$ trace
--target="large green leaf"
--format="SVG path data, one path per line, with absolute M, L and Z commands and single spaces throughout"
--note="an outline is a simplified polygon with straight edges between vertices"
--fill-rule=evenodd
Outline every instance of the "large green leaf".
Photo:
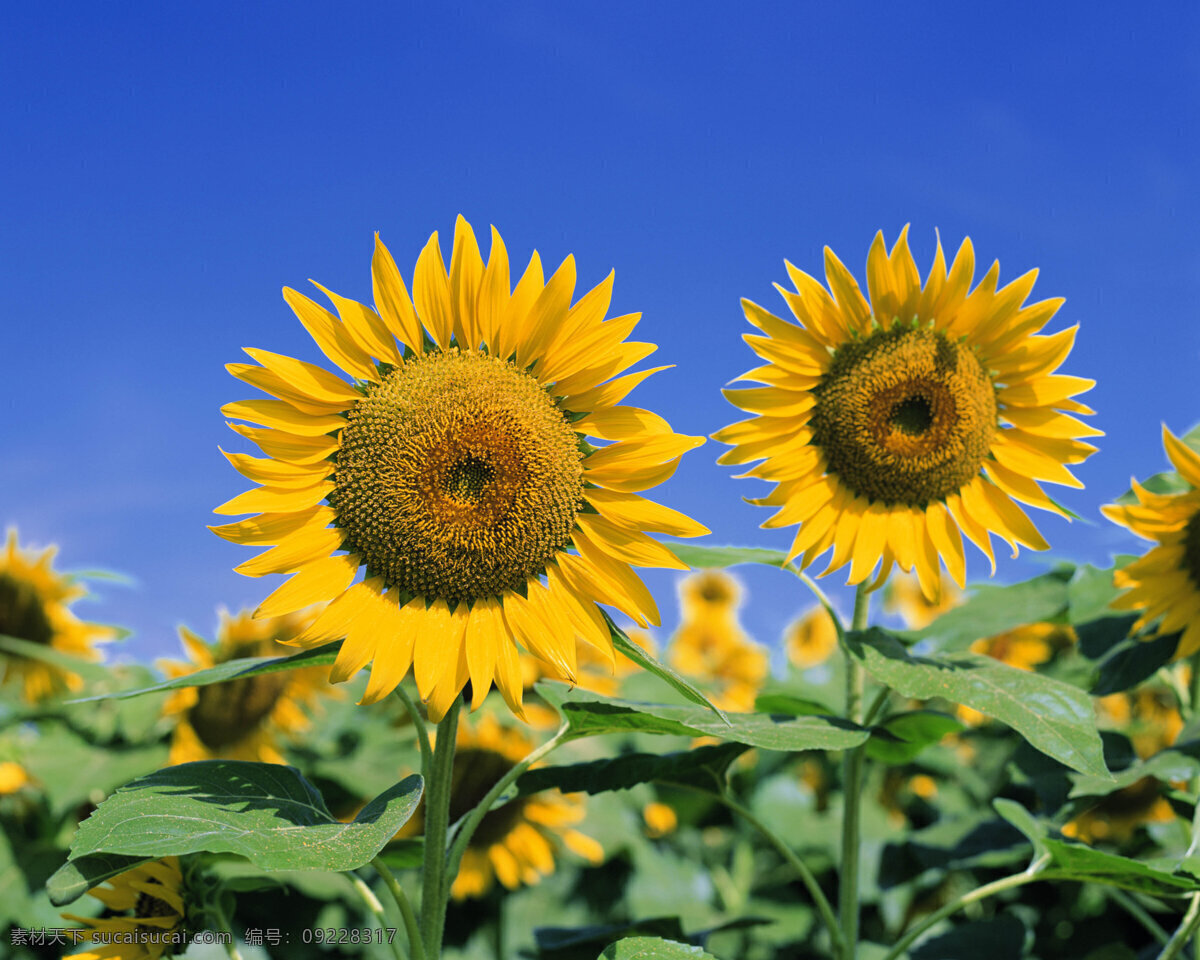
M 907 635 L 923 641 L 940 651 L 964 650 L 977 640 L 993 636 L 1026 624 L 1058 619 L 1068 607 L 1068 583 L 1063 573 L 1053 571 L 1013 585 L 986 584 L 973 587 L 973 593 L 963 604 L 948 611 L 921 630 Z
M 329 665 L 333 664 L 341 645 L 341 640 L 320 647 L 283 657 L 268 657 L 242 658 L 231 660 L 197 672 L 133 690 L 120 690 L 95 696 L 76 699 L 69 703 L 83 703 L 108 699 L 121 699 L 183 688 L 213 684 L 291 669 Z
M 153 858 L 146 856 L 135 856 L 111 854 L 93 854 L 79 857 L 69 861 L 54 873 L 46 883 L 46 889 L 52 904 L 62 906 L 71 903 L 90 889 L 119 874 L 127 871 Z
M 609 627 L 614 646 L 622 654 L 642 667 L 665 681 L 688 700 L 706 707 L 724 720 L 724 713 L 707 699 L 704 693 L 686 679 L 669 667 L 661 663 L 639 646 L 633 643 L 605 612 L 601 611 Z
M 752 547 L 724 546 L 708 546 L 685 542 L 666 542 L 666 546 L 682 561 L 695 568 L 721 568 L 748 563 L 753 563 L 781 567 L 785 565 L 786 553 L 775 550 Z
M 1024 807 L 1014 801 L 1001 798 L 992 802 L 997 812 L 1028 837 L 1034 846 L 1036 860 L 1044 862 L 1036 874 L 1042 880 L 1068 880 L 1104 884 L 1159 897 L 1182 897 L 1200 891 L 1200 880 L 1187 874 L 1166 872 L 1136 860 L 1097 850 L 1085 844 L 1064 841 L 1051 837 L 1045 825 L 1034 819 Z
M 1030 671 L 1019 670 L 990 657 L 964 652 L 931 657 L 912 656 L 896 638 L 878 627 L 848 635 L 848 648 L 874 678 L 903 695 L 920 699 L 940 698 L 969 706 L 1013 728 L 1037 749 L 1077 771 L 1103 777 L 1108 775 L 1091 699 L 1078 688 Z
M 414 812 L 424 786 L 419 776 L 410 776 L 369 802 L 352 822 L 342 823 L 332 817 L 318 792 L 294 768 L 282 765 L 213 759 L 165 768 L 122 787 L 81 824 L 72 844 L 71 860 L 102 853 L 149 857 L 205 852 L 239 854 L 263 870 L 323 869 L 340 871 L 354 869 L 369 862 Z
M 716 960 L 714 956 L 699 947 L 655 937 L 633 937 L 620 940 L 607 947 L 597 960 Z
M 776 716 L 761 714 L 729 714 L 726 722 L 703 708 L 637 702 L 603 697 L 577 688 L 569 691 L 560 684 L 539 682 L 537 692 L 560 711 L 569 726 L 569 737 L 574 738 L 617 732 L 634 732 L 669 735 L 696 736 L 707 735 L 766 749 L 789 751 L 849 749 L 862 743 L 870 736 L 866 729 L 841 719 L 817 716 Z
M 641 783 L 652 782 L 699 785 L 711 790 L 719 787 L 729 766 L 736 758 L 750 749 L 749 745 L 735 742 L 697 748 L 693 750 L 665 754 L 627 753 L 614 758 L 574 764 L 544 767 L 528 771 L 517 780 L 520 794 L 529 794 L 556 788 L 565 793 L 582 792 L 596 794 L 608 791 L 629 789 Z

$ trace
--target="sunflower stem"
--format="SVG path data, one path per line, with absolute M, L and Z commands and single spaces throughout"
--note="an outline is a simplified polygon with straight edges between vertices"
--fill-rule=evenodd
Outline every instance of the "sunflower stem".
M 842 767 L 843 808 L 841 874 L 839 888 L 839 917 L 844 960 L 854 960 L 857 946 L 859 909 L 860 811 L 866 748 L 861 746 L 844 752 Z M 858 659 L 843 645 L 846 675 L 845 718 L 855 724 L 862 724 L 865 683 L 865 671 Z M 860 584 L 856 591 L 851 630 L 862 631 L 867 625 L 870 599 L 865 584 Z
M 381 929 L 386 933 L 388 926 L 383 905 L 363 879 L 353 872 L 348 872 L 347 875 L 367 910 L 375 917 Z M 407 912 L 401 906 L 401 913 L 405 920 L 405 925 L 411 942 L 416 931 L 415 918 L 410 928 L 407 919 L 412 916 L 411 906 L 408 906 L 408 901 L 401 887 L 399 891 L 398 907 L 402 903 L 408 907 Z M 399 944 L 393 937 L 388 941 L 396 960 L 404 960 Z M 416 950 L 412 950 L 413 960 L 420 960 Z M 417 948 L 420 948 L 419 935 L 417 941 Z M 382 869 L 387 870 L 386 865 Z
M 233 934 L 231 924 L 222 906 L 219 897 L 214 900 L 209 909 L 214 918 L 219 931 L 223 934 L 222 944 L 228 957 L 232 960 L 242 960 L 236 945 L 236 938 Z
M 425 791 L 425 828 L 420 931 L 428 960 L 440 960 L 448 898 L 447 861 L 447 842 L 454 756 L 461 697 L 457 697 L 437 727 L 431 765 Z
M 401 684 L 396 687 L 395 692 L 404 704 L 417 732 L 417 738 L 421 756 L 422 770 L 422 776 L 428 780 L 432 766 L 433 756 L 428 733 L 428 727 L 418 708 L 413 700 Z
M 497 799 L 531 766 L 547 755 L 565 739 L 568 729 L 565 722 L 552 737 L 511 768 L 488 792 L 481 801 L 466 816 L 454 837 L 451 846 L 448 860 L 447 875 L 451 881 L 456 876 L 463 856 L 474 833 Z

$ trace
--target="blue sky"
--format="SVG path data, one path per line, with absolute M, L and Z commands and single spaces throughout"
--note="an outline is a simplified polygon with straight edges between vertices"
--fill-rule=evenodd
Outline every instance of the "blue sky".
M 311 277 L 340 293 L 369 301 L 372 233 L 379 230 L 406 275 L 433 229 L 448 237 L 460 212 L 483 234 L 495 223 L 515 260 L 537 248 L 549 264 L 575 253 L 582 290 L 616 269 L 613 313 L 644 312 L 637 336 L 660 344 L 654 361 L 678 365 L 639 388 L 632 400 L 663 413 L 681 433 L 706 434 L 739 417 L 718 388 L 754 364 L 738 299 L 749 296 L 779 313 L 784 257 L 817 274 L 826 243 L 860 276 L 876 229 L 891 240 L 906 222 L 923 274 L 932 258 L 935 227 L 950 247 L 969 234 L 984 265 L 998 257 L 1003 281 L 1039 266 L 1035 296 L 1068 298 L 1052 329 L 1081 323 L 1077 346 L 1062 372 L 1094 378 L 1101 451 L 1077 471 L 1087 488 L 1059 498 L 1096 525 L 1036 517 L 1058 555 L 1097 562 L 1140 543 L 1098 516 L 1098 506 L 1126 490 L 1129 477 L 1163 469 L 1159 422 L 1183 431 L 1200 418 L 1195 384 L 1200 341 L 1193 293 L 1200 282 L 1200 195 L 1197 186 L 1200 7 L 1174 2 L 1110 10 L 1092 5 L 762 4 L 736 8 L 715 4 L 87 4 L 10 6 L 1 43 L 0 271 L 5 297 L 4 469 L 0 473 L 0 520 L 36 543 L 59 543 L 63 568 L 102 566 L 130 575 L 134 587 L 108 587 L 80 613 L 135 629 L 125 652 L 142 658 L 175 651 L 177 623 L 209 632 L 218 606 L 256 605 L 270 586 L 231 572 L 251 552 L 213 537 L 211 508 L 245 487 L 216 446 L 238 449 L 217 408 L 250 393 L 223 370 L 247 345 L 322 360 L 279 294 Z M 708 523 L 717 542 L 785 547 L 789 533 L 756 529 L 767 513 L 740 500 L 763 490 L 713 463 L 722 448 L 712 443 L 691 455 L 655 497 Z M 767 643 L 809 601 L 786 575 L 764 569 L 746 575 L 752 602 L 743 619 Z M 672 612 L 674 575 L 650 576 L 665 612 Z M 1028 576 L 1038 563 L 1001 561 L 1001 578 Z M 986 576 L 986 560 L 973 552 L 968 572 Z

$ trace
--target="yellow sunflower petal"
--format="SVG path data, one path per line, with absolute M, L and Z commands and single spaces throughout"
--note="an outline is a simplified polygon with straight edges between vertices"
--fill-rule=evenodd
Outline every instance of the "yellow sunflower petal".
M 350 375 L 366 380 L 375 380 L 378 375 L 369 357 L 353 340 L 337 318 L 311 299 L 291 288 L 285 287 L 282 292 L 285 300 L 327 358 Z
M 417 316 L 406 286 L 390 253 L 376 232 L 375 237 L 375 249 L 372 262 L 373 295 L 376 306 L 388 330 L 396 339 L 405 344 L 419 355 L 423 349 L 423 336 L 421 324 Z
M 439 348 L 444 351 L 449 347 L 454 331 L 453 307 L 450 298 L 449 281 L 439 245 L 438 235 L 435 230 L 420 254 L 414 270 L 413 296 L 418 313 L 424 325 Z

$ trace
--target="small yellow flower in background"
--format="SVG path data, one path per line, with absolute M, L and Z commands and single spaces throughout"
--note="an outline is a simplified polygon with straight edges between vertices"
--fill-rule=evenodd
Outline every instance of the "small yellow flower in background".
M 706 570 L 685 579 L 680 586 L 681 604 L 681 624 L 671 639 L 669 654 L 671 663 L 679 672 L 716 685 L 717 693 L 710 699 L 720 708 L 733 711 L 751 711 L 758 692 L 769 671 L 769 658 L 766 650 L 752 641 L 741 627 L 738 618 L 741 595 L 740 585 L 732 576 L 720 570 Z
M 1139 559 L 1114 572 L 1114 585 L 1129 589 L 1112 603 L 1113 608 L 1142 612 L 1133 629 L 1138 630 L 1160 617 L 1155 636 L 1182 631 L 1175 657 L 1186 657 L 1200 649 L 1200 456 L 1163 426 L 1163 439 L 1166 452 L 1176 470 L 1192 489 L 1178 494 L 1154 494 L 1133 480 L 1132 488 L 1139 504 L 1135 506 L 1111 505 L 1100 508 L 1107 518 L 1145 539 L 1156 541 L 1157 545 Z
M 1161 795 L 1159 782 L 1154 777 L 1146 777 L 1129 786 L 1106 796 L 1094 807 L 1077 816 L 1063 826 L 1062 833 L 1066 836 L 1091 844 L 1102 840 L 1120 844 L 1130 840 L 1138 826 L 1154 822 L 1171 822 L 1176 816 L 1169 802 Z
M 19 546 L 17 531 L 10 528 L 0 560 L 0 635 L 50 647 L 65 654 L 91 661 L 101 659 L 93 644 L 113 640 L 116 632 L 111 628 L 81 621 L 68 609 L 71 603 L 86 595 L 87 590 L 72 577 L 55 572 L 52 565 L 57 549 L 53 545 L 40 552 Z M 0 666 L 6 683 L 20 686 L 23 697 L 30 704 L 49 697 L 83 688 L 80 676 L 50 664 L 14 653 L 4 652 L 0 654 Z
M 223 413 L 264 427 L 230 426 L 262 448 L 267 458 L 226 454 L 236 469 L 259 486 L 217 508 L 217 513 L 260 515 L 213 529 L 231 541 L 270 549 L 236 568 L 247 575 L 292 574 L 259 608 L 258 615 L 278 615 L 321 601 L 333 602 L 296 643 L 307 648 L 345 637 L 329 679 L 342 682 L 373 662 L 364 704 L 388 695 L 411 669 L 432 720 L 439 720 L 470 679 L 476 709 L 495 682 L 514 714 L 522 715 L 519 645 L 574 681 L 579 640 L 613 660 L 611 638 L 596 602 L 612 604 L 640 625 L 660 622 L 654 602 L 633 566 L 687 569 L 651 532 L 684 538 L 709 532 L 692 519 L 637 495 L 671 477 L 684 453 L 704 440 L 675 434 L 660 415 L 621 403 L 630 391 L 658 368 L 625 374 L 656 347 L 626 341 L 641 315 L 606 318 L 613 275 L 571 304 L 577 280 L 571 256 L 546 281 L 536 252 L 514 290 L 505 246 L 494 228 L 486 267 L 470 225 L 459 216 L 447 272 L 435 231 L 415 264 L 412 299 L 390 254 L 378 238 L 372 268 L 375 309 L 324 289 L 339 315 L 288 288 L 284 297 L 326 356 L 352 379 L 350 383 L 318 366 L 262 350 L 246 349 L 256 364 L 230 364 L 232 375 L 276 397 L 228 404 Z
M 884 594 L 883 605 L 885 612 L 899 614 L 910 629 L 921 629 L 945 612 L 959 605 L 962 601 L 963 593 L 944 573 L 940 578 L 936 597 L 932 601 L 926 597 L 917 578 L 910 576 L 897 576 L 890 579 Z
M 842 262 L 826 247 L 825 270 L 829 287 L 787 263 L 795 292 L 777 286 L 800 325 L 780 319 L 747 299 L 741 302 L 747 319 L 764 334 L 743 337 L 765 363 L 740 377 L 764 386 L 724 391 L 731 403 L 755 416 L 717 431 L 712 438 L 735 447 L 718 462 L 736 464 L 764 461 L 744 475 L 776 483 L 773 492 L 753 502 L 779 510 L 763 527 L 800 526 L 788 554 L 805 568 L 832 547 L 826 574 L 850 564 L 849 583 L 883 582 L 894 565 L 916 573 L 927 599 L 937 599 L 940 560 L 960 587 L 965 585 L 964 533 L 995 565 L 989 535 L 994 532 L 1010 543 L 1041 550 L 1049 546 L 1016 501 L 1063 514 L 1038 482 L 1081 485 L 1065 466 L 1081 462 L 1096 449 L 1078 439 L 1101 434 L 1069 414 L 1093 412 L 1071 397 L 1093 387 L 1094 381 L 1054 374 L 1071 350 L 1077 327 L 1048 336 L 1037 336 L 1063 302 L 1057 299 L 1023 305 L 1035 282 L 1036 269 L 998 289 L 999 263 L 970 291 L 975 266 L 972 242 L 965 240 L 948 271 L 939 239 L 933 266 L 923 286 L 903 229 L 890 254 L 879 232 L 867 257 L 868 300 Z
M 450 891 L 455 900 L 485 895 L 497 879 L 507 890 L 535 884 L 555 869 L 554 851 L 560 844 L 591 863 L 603 861 L 603 850 L 596 841 L 573 828 L 586 817 L 583 796 L 547 792 L 517 799 L 487 814 L 472 837 Z M 450 823 L 456 822 L 482 801 L 488 790 L 533 749 L 534 744 L 522 731 L 501 724 L 491 714 L 483 714 L 477 722 L 459 724 L 451 788 Z
M 22 765 L 13 761 L 0 762 L 0 795 L 6 795 L 14 793 L 31 782 L 28 773 Z
M 288 762 L 278 750 L 279 735 L 298 733 L 308 728 L 311 722 L 303 707 L 312 705 L 320 693 L 329 694 L 323 668 L 315 667 L 273 673 L 174 691 L 164 704 L 164 715 L 177 718 L 172 737 L 169 765 L 216 758 L 278 763 Z M 319 611 L 316 607 L 278 617 L 254 620 L 246 610 L 233 617 L 223 612 L 215 646 L 211 646 L 187 629 L 180 629 L 182 643 L 190 657 L 190 661 L 160 661 L 159 666 L 172 679 L 236 659 L 265 656 L 286 656 L 293 652 L 283 644 L 309 627 Z
M 1049 661 L 1057 650 L 1075 642 L 1075 633 L 1069 625 L 1044 623 L 1034 623 L 1021 626 L 994 636 L 975 641 L 970 648 L 972 652 L 989 656 L 1013 667 L 1032 672 L 1039 666 Z M 986 718 L 981 712 L 961 704 L 957 709 L 958 718 L 967 725 L 974 726 L 983 722 Z
M 89 895 L 101 901 L 113 915 L 101 918 L 90 918 L 64 913 L 62 917 L 85 925 L 93 931 L 106 937 L 103 945 L 70 954 L 71 960 L 157 960 L 174 955 L 185 947 L 186 936 L 185 925 L 186 909 L 180 865 L 177 857 L 167 857 L 160 861 L 149 862 L 122 873 L 89 891 Z
M 643 817 L 646 834 L 653 839 L 660 838 L 674 831 L 678 825 L 678 818 L 674 808 L 664 803 L 655 801 L 646 804 L 643 809 Z
M 785 648 L 789 661 L 799 669 L 808 669 L 826 661 L 837 648 L 837 634 L 834 622 L 824 607 L 818 606 L 811 609 L 791 623 L 785 630 L 784 639 Z

